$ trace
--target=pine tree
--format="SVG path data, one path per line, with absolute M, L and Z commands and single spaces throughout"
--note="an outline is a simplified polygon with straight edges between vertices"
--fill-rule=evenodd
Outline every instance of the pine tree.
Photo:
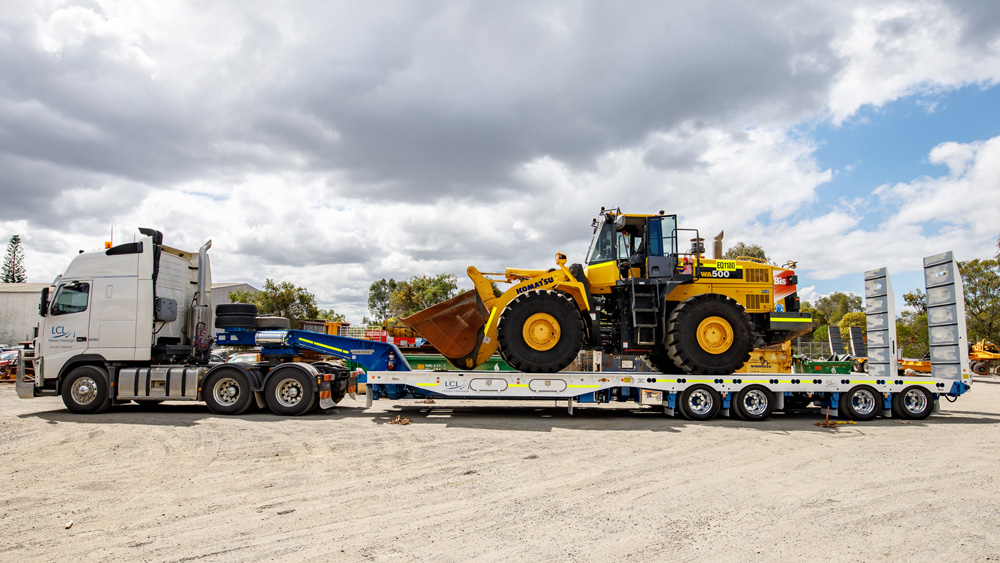
M 14 234 L 10 239 L 8 243 L 7 251 L 2 270 L 2 279 L 0 279 L 3 283 L 25 283 L 27 278 L 24 263 L 24 254 L 19 235 Z

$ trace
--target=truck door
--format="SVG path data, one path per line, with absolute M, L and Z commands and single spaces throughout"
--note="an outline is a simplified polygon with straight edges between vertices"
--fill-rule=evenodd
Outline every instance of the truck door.
M 44 369 L 48 377 L 54 377 L 68 359 L 83 353 L 89 348 L 90 308 L 92 282 L 88 280 L 73 280 L 60 283 L 52 300 L 48 315 L 44 319 L 44 333 L 39 335 L 41 354 L 45 359 Z

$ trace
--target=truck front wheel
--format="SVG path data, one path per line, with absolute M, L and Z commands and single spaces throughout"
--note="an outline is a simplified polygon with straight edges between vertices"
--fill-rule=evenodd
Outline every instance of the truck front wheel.
M 236 368 L 226 368 L 211 373 L 205 380 L 202 388 L 203 399 L 210 410 L 214 413 L 224 415 L 238 415 L 244 413 L 249 407 L 253 400 L 253 392 L 249 380 L 245 374 Z
M 101 368 L 94 366 L 81 366 L 72 370 L 63 382 L 62 392 L 63 402 L 71 412 L 79 414 L 94 414 L 102 412 L 110 406 L 111 400 L 109 392 L 108 379 L 106 372 Z

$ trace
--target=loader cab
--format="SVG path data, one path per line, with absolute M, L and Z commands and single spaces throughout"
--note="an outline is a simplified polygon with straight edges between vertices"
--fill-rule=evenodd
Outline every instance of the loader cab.
M 587 276 L 592 286 L 596 286 L 597 293 L 606 293 L 619 279 L 638 278 L 671 278 L 677 266 L 677 242 L 676 215 L 637 215 L 606 213 L 594 222 L 595 231 L 587 259 Z

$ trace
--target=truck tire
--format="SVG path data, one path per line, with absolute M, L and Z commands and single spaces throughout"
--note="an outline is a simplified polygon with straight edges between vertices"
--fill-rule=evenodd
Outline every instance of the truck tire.
M 896 416 L 900 418 L 914 420 L 922 420 L 928 417 L 934 409 L 934 399 L 933 394 L 926 389 L 920 386 L 910 386 L 893 395 L 892 401 L 893 411 Z
M 312 382 L 307 374 L 295 368 L 280 369 L 269 378 L 265 388 L 265 399 L 269 407 L 275 414 L 283 416 L 298 416 L 310 412 L 317 403 L 317 394 L 314 390 Z
M 257 316 L 241 315 L 232 315 L 230 316 L 216 316 L 215 321 L 215 328 L 245 328 L 253 330 L 257 328 Z
M 253 304 L 235 303 L 229 303 L 227 304 L 220 304 L 216 306 L 215 313 L 216 316 L 252 316 L 256 317 L 258 314 L 257 306 Z
M 250 406 L 254 400 L 252 388 L 249 379 L 243 372 L 236 368 L 229 367 L 213 371 L 205 380 L 202 387 L 203 399 L 208 407 L 213 413 L 223 415 L 236 415 L 243 414 Z
M 734 406 L 738 416 L 747 421 L 755 422 L 766 420 L 773 411 L 775 402 L 773 393 L 765 387 L 760 385 L 752 385 L 745 388 L 736 394 L 734 401 Z
M 277 317 L 268 316 L 264 317 L 256 317 L 256 328 L 259 329 L 282 330 L 290 328 L 290 322 L 288 318 L 282 317 Z
M 681 411 L 687 418 L 693 421 L 705 421 L 710 420 L 716 416 L 721 407 L 721 396 L 716 390 L 709 386 L 700 384 L 687 388 L 681 395 Z
M 520 371 L 548 373 L 560 371 L 572 363 L 582 347 L 584 330 L 582 318 L 573 301 L 559 292 L 547 290 L 532 290 L 519 295 L 505 308 L 498 321 L 497 338 L 501 355 L 511 366 Z
M 102 412 L 108 409 L 111 403 L 107 374 L 104 369 L 94 366 L 81 366 L 71 370 L 63 382 L 62 387 L 62 398 L 67 409 L 76 414 L 94 414 Z
M 710 375 L 721 375 L 733 373 L 749 360 L 753 342 L 751 322 L 743 307 L 731 298 L 716 294 L 695 296 L 679 304 L 670 315 L 667 323 L 666 348 L 671 359 L 687 373 Z
M 873 388 L 867 385 L 859 385 L 852 388 L 847 393 L 841 393 L 839 404 L 839 413 L 842 418 L 858 421 L 870 421 L 877 417 L 882 408 L 882 395 Z

